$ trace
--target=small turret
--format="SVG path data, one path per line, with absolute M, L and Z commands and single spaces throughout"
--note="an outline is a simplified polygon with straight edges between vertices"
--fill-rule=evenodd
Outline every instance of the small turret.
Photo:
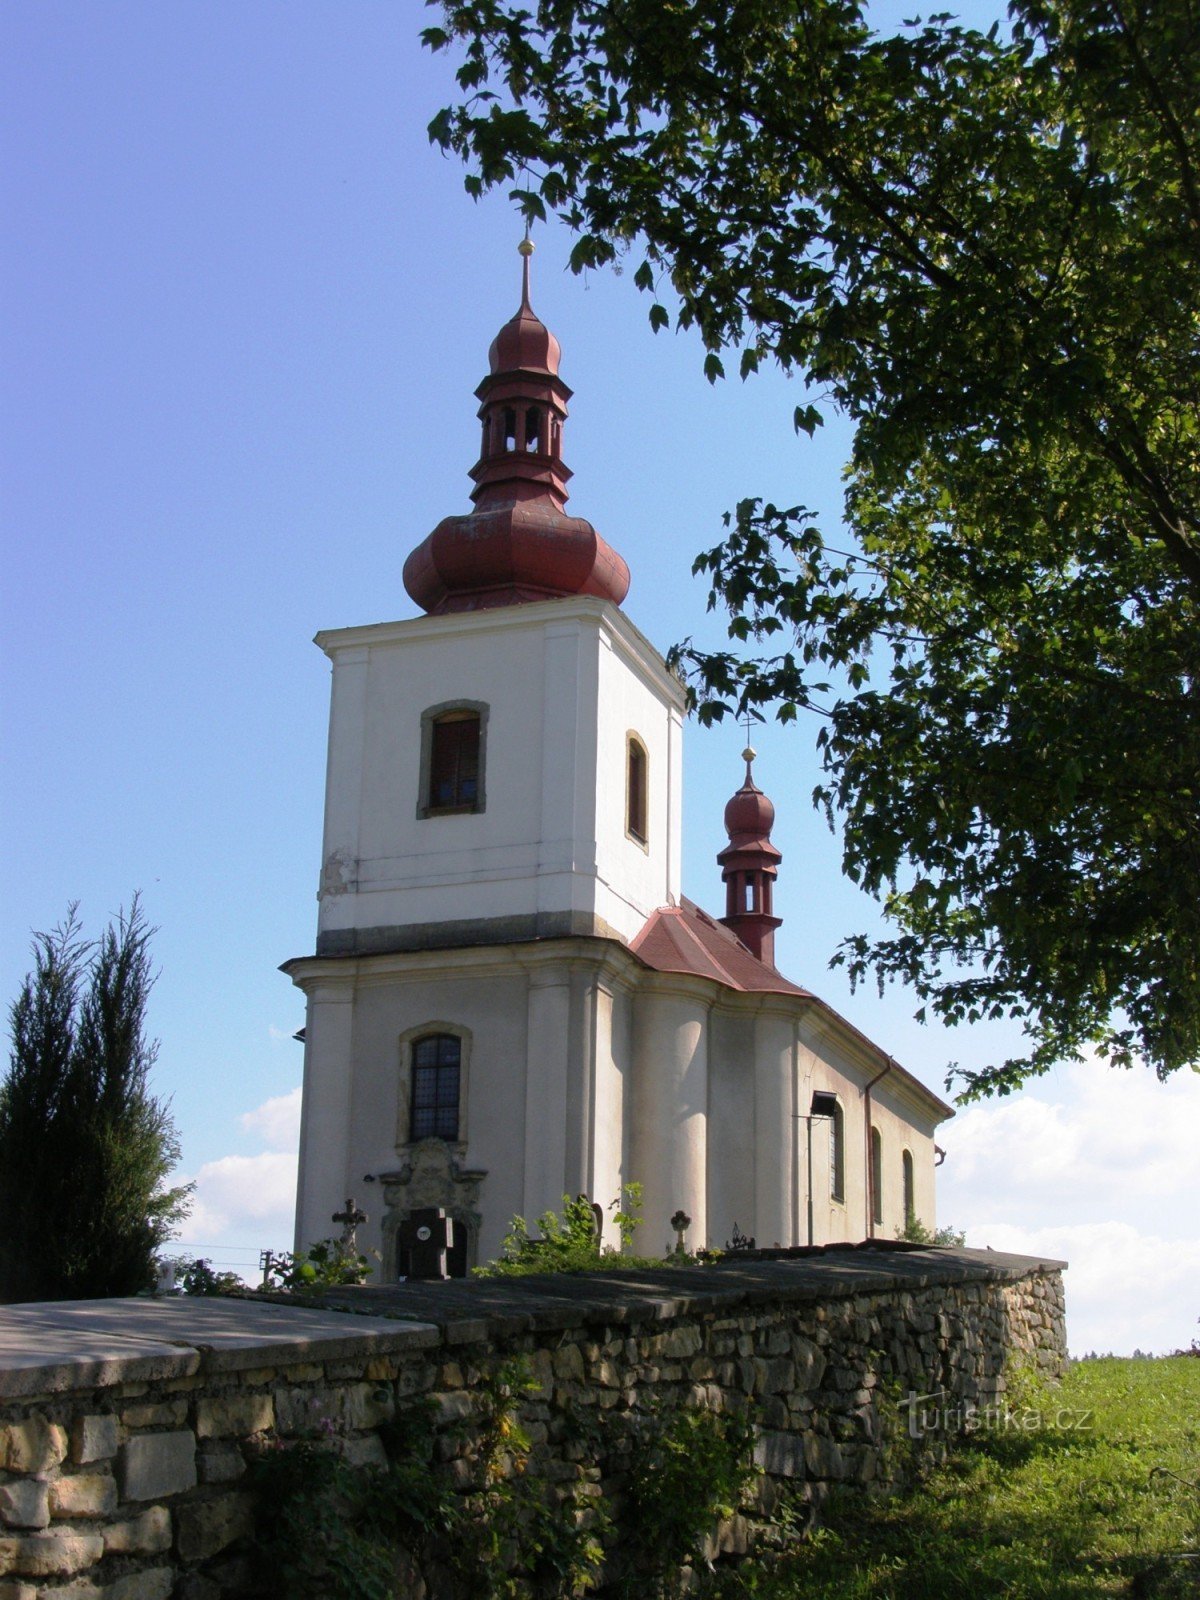
M 724 822 L 731 843 L 717 856 L 727 891 L 726 914 L 720 919 L 759 960 L 774 968 L 774 934 L 782 919 L 773 915 L 773 887 L 782 855 L 769 839 L 775 816 L 774 805 L 753 781 L 752 763 L 757 753 L 749 745 L 742 754 L 747 766 L 744 782 L 725 807 Z

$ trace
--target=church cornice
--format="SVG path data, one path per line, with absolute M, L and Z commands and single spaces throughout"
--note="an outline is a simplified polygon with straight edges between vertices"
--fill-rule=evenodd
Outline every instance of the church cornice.
M 348 988 L 393 982 L 399 977 L 421 982 L 448 976 L 482 977 L 527 975 L 560 965 L 575 971 L 587 970 L 622 987 L 633 987 L 645 970 L 618 937 L 569 936 L 511 943 L 381 952 L 369 954 L 298 957 L 283 963 L 281 968 L 302 990 L 318 984 L 332 984 Z
M 874 1092 L 877 1099 L 886 1099 L 891 1095 L 938 1124 L 955 1116 L 955 1108 L 946 1102 L 820 997 L 813 997 L 806 1019 L 817 1037 L 836 1046 L 854 1070 L 862 1074 L 865 1081 L 874 1078 L 886 1067 L 887 1073 Z
M 602 636 L 656 688 L 674 702 L 682 715 L 686 707 L 685 687 L 647 638 L 613 602 L 586 595 L 546 599 L 492 609 L 448 613 L 433 617 L 426 616 L 319 631 L 313 641 L 335 662 L 348 652 L 400 645 L 425 638 L 481 637 L 514 629 L 548 629 L 574 623 L 596 624 Z

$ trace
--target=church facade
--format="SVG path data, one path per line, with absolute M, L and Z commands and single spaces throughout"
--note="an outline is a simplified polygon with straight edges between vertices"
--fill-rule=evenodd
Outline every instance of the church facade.
M 405 1271 L 404 1224 L 415 1209 L 443 1206 L 455 1223 L 451 1269 L 461 1273 L 497 1254 L 511 1218 L 560 1209 L 564 1195 L 587 1195 L 615 1245 L 610 1205 L 631 1181 L 644 1189 L 638 1250 L 651 1253 L 675 1241 L 674 1214 L 686 1214 L 688 1246 L 723 1246 L 737 1232 L 767 1246 L 894 1235 L 909 1215 L 934 1223 L 935 1128 L 952 1110 L 818 998 L 776 971 L 774 809 L 753 780 L 752 760 L 726 810 L 725 913 L 718 920 L 685 898 L 680 884 L 684 689 L 622 610 L 629 569 L 586 520 L 568 515 L 562 437 L 570 392 L 559 375 L 559 345 L 530 307 L 527 248 L 521 308 L 494 340 L 479 390 L 482 443 L 470 513 L 445 519 L 406 561 L 404 583 L 424 616 L 318 634 L 333 669 L 317 951 L 283 966 L 307 998 L 296 1248 L 326 1236 L 347 1195 L 360 1198 L 370 1218 L 358 1239 L 379 1252 L 384 1281 Z

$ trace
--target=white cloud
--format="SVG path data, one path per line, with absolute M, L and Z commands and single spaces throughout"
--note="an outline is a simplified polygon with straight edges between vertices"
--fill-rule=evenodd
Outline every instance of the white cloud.
M 1053 1085 L 1038 1084 L 1014 1098 L 968 1107 L 939 1136 L 950 1153 L 943 1176 L 971 1185 L 1005 1174 L 1012 1185 L 1004 1191 L 1004 1202 L 1019 1204 L 1025 1213 L 1039 1212 L 1069 1196 L 1101 1207 L 1100 1221 L 1111 1215 L 1114 1203 L 1126 1208 L 1149 1206 L 1148 1219 L 1157 1220 L 1164 1195 L 1194 1188 L 1200 1131 L 1200 1076 L 1182 1072 L 1161 1084 L 1147 1070 L 1117 1071 L 1093 1061 L 1065 1067 Z
M 167 1253 L 197 1254 L 209 1259 L 216 1268 L 238 1270 L 247 1281 L 257 1281 L 257 1251 L 290 1249 L 293 1236 L 301 1101 L 300 1088 L 287 1094 L 270 1098 L 238 1119 L 244 1132 L 256 1135 L 267 1148 L 254 1155 L 231 1154 L 203 1164 L 192 1177 L 195 1184 L 191 1213 Z
M 939 1133 L 949 1157 L 939 1172 L 939 1218 L 965 1231 L 972 1245 L 1056 1255 L 1071 1263 L 1066 1277 L 1069 1344 L 1074 1353 L 1093 1348 L 1120 1353 L 1186 1347 L 1195 1335 L 1200 1305 L 1200 1247 L 1195 1238 L 1197 1151 L 1200 1146 L 1200 1076 L 1182 1072 L 1160 1084 L 1148 1070 L 1116 1071 L 1092 1060 L 1069 1067 L 1012 1098 L 968 1107 Z
M 1115 1222 L 1035 1228 L 996 1224 L 966 1230 L 968 1245 L 1064 1259 L 1070 1264 L 1064 1276 L 1069 1349 L 1076 1356 L 1092 1351 L 1130 1355 L 1135 1349 L 1161 1354 L 1188 1347 L 1200 1334 L 1200 1242 L 1168 1239 L 1142 1233 L 1126 1222 Z
M 191 1215 L 181 1231 L 181 1243 L 198 1245 L 216 1253 L 223 1244 L 281 1249 L 291 1241 L 297 1173 L 297 1153 L 270 1151 L 254 1156 L 229 1155 L 203 1165 L 195 1175 L 196 1191 Z
M 302 1090 L 298 1087 L 287 1094 L 271 1098 L 255 1109 L 242 1115 L 239 1120 L 243 1129 L 250 1133 L 257 1133 L 271 1151 L 297 1151 L 299 1142 Z

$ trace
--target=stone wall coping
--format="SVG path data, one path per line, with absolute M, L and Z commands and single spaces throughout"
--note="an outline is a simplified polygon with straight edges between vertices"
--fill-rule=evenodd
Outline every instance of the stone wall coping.
M 700 1312 L 733 1312 L 770 1303 L 818 1302 L 953 1284 L 1015 1281 L 1037 1273 L 1059 1273 L 1065 1262 L 984 1250 L 929 1248 L 889 1249 L 884 1245 L 742 1261 L 728 1257 L 705 1267 L 623 1270 L 351 1288 L 328 1292 L 319 1306 L 278 1303 L 278 1298 L 172 1297 L 42 1303 L 0 1307 L 0 1400 L 132 1382 L 382 1355 L 597 1324 L 617 1326 L 669 1320 Z
M 915 1290 L 951 1284 L 1016 1281 L 1035 1273 L 1060 1272 L 1066 1262 L 988 1250 L 909 1247 L 882 1245 L 780 1253 L 773 1259 L 738 1260 L 729 1255 L 707 1266 L 537 1275 L 342 1288 L 325 1293 L 323 1304 L 374 1318 L 413 1318 L 438 1326 L 449 1344 L 536 1331 L 568 1330 L 591 1324 L 622 1325 L 670 1319 L 698 1312 L 734 1311 L 770 1303 L 822 1302 L 898 1289 Z
M 0 1305 L 0 1399 L 273 1366 L 350 1359 L 415 1350 L 442 1343 L 443 1334 L 436 1326 L 418 1321 L 365 1324 L 360 1317 L 308 1305 L 279 1305 L 238 1298 L 204 1297 L 138 1298 Z

